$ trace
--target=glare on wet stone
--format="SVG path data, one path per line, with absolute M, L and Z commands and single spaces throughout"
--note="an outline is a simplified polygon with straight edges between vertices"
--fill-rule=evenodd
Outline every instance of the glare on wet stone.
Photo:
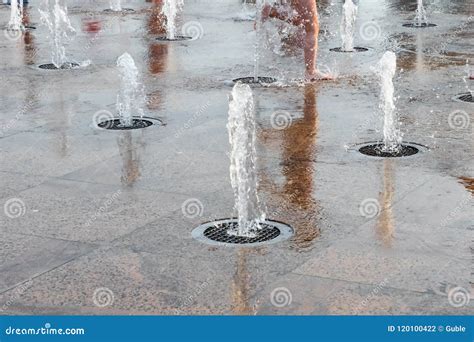
M 457 286 L 470 291 L 471 233 L 473 218 L 472 103 L 452 100 L 459 94 L 471 94 L 474 87 L 469 76 L 472 62 L 469 1 L 417 3 L 399 0 L 346 2 L 346 13 L 342 3 L 318 2 L 320 25 L 318 67 L 338 77 L 335 81 L 304 84 L 304 62 L 299 30 L 272 18 L 260 26 L 258 45 L 253 25 L 256 5 L 235 0 L 165 1 L 166 6 L 135 0 L 76 1 L 50 0 L 43 3 L 32 0 L 23 9 L 23 24 L 35 24 L 37 31 L 11 30 L 0 36 L 0 197 L 0 255 L 0 309 L 6 302 L 10 313 L 107 314 L 273 314 L 472 314 L 472 302 L 458 307 L 451 305 L 449 295 Z M 293 238 L 257 248 L 228 248 L 204 245 L 191 237 L 192 229 L 207 222 L 246 214 L 248 223 L 272 219 L 292 226 Z M 256 76 L 278 82 L 250 84 L 254 113 L 230 112 L 242 126 L 232 150 L 227 129 L 232 79 Z M 404 142 L 429 146 L 416 155 L 404 158 L 368 158 L 352 147 L 363 143 L 398 144 L 402 133 Z M 99 130 L 94 123 L 95 113 L 110 113 L 113 118 L 128 120 L 131 107 L 133 116 L 144 114 L 165 124 L 144 129 L 111 131 Z M 283 308 L 272 305 L 270 294 L 282 285 L 292 292 L 293 304 Z M 5 28 L 17 25 L 21 6 L 2 6 L 0 18 Z M 100 307 L 93 300 L 95 291 L 106 288 L 113 292 L 114 302 Z M 80 67 L 69 70 L 40 70 L 32 66 L 50 62 L 58 66 L 77 61 Z M 371 48 L 363 53 L 333 53 L 330 49 L 341 45 L 341 38 L 347 39 L 342 46 Z M 183 215 L 182 206 L 191 198 L 202 205 L 194 215 Z M 162 42 L 155 38 L 165 35 L 192 36 L 194 40 Z M 401 23 L 432 22 L 437 27 L 407 28 Z M 124 92 L 123 83 L 139 85 L 133 93 Z M 238 87 L 240 96 L 249 101 L 248 88 Z M 127 53 L 122 60 L 122 79 L 116 60 Z M 372 69 L 389 50 L 378 71 Z M 17 297 L 18 289 L 26 280 L 28 286 Z M 235 166 L 233 180 L 228 173 L 231 163 Z M 250 121 L 238 121 L 244 113 Z

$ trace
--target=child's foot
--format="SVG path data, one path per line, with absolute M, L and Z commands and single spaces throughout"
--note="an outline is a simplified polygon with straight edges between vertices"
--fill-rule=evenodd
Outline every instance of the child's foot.
M 305 81 L 308 82 L 312 82 L 326 80 L 334 80 L 335 78 L 333 75 L 320 72 L 321 71 L 317 70 L 316 71 L 310 74 L 306 74 Z

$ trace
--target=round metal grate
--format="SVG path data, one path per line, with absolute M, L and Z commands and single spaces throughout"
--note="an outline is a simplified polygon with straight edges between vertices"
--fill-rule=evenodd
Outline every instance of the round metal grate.
M 369 50 L 368 48 L 360 47 L 354 47 L 354 50 L 352 51 L 347 51 L 342 49 L 342 47 L 336 47 L 338 48 L 333 48 L 329 50 L 335 52 L 348 53 L 361 52 L 365 52 Z
M 465 93 L 457 95 L 454 99 L 458 101 L 472 103 L 474 102 L 474 97 L 472 93 Z
M 416 154 L 420 151 L 417 147 L 410 145 L 406 144 L 402 144 L 399 150 L 393 152 L 383 151 L 384 143 L 377 143 L 375 144 L 371 144 L 365 145 L 359 148 L 359 152 L 365 155 L 375 157 L 387 158 L 406 157 L 411 156 Z
M 156 38 L 157 41 L 166 41 L 170 42 L 177 41 L 181 41 L 192 40 L 193 38 L 188 36 L 184 36 L 178 35 L 174 37 L 176 38 L 171 39 L 165 36 L 161 36 Z
M 75 63 L 68 63 L 70 62 L 63 64 L 60 68 L 56 67 L 53 63 L 50 63 L 39 65 L 39 68 L 45 70 L 65 70 L 77 68 L 79 67 L 79 64 Z
M 259 85 L 265 84 L 269 84 L 274 83 L 278 80 L 276 78 L 270 77 L 258 77 L 256 81 L 254 77 L 244 77 L 242 78 L 238 78 L 233 80 L 234 83 L 240 82 L 246 84 L 261 84 Z
M 418 25 L 414 23 L 406 23 L 402 25 L 405 27 L 418 28 L 422 28 L 433 27 L 437 26 L 436 24 L 428 23 L 423 23 L 420 25 Z
M 117 11 L 113 10 L 109 8 L 107 9 L 106 9 L 102 12 L 111 13 L 115 13 L 119 14 L 135 12 L 135 10 L 130 8 L 123 8 L 119 11 Z
M 279 242 L 290 238 L 293 234 L 293 229 L 287 225 L 277 221 L 267 220 L 262 223 L 262 229 L 258 231 L 254 237 L 249 237 L 237 236 L 229 233 L 229 230 L 237 228 L 237 219 L 225 219 L 206 223 L 196 228 L 192 233 L 193 237 L 199 241 L 209 244 L 215 245 L 232 246 L 256 246 Z
M 128 130 L 141 129 L 149 127 L 153 125 L 154 124 L 152 121 L 144 119 L 132 119 L 132 126 L 123 126 L 121 123 L 120 119 L 109 119 L 111 120 L 106 120 L 97 124 L 98 127 L 103 129 L 112 130 Z

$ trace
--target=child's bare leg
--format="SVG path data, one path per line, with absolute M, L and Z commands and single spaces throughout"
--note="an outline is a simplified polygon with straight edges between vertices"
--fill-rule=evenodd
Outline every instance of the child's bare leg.
M 318 20 L 317 11 L 315 4 L 313 3 L 311 10 L 307 9 L 306 14 L 307 14 L 304 25 L 305 29 L 305 39 L 304 54 L 306 70 L 306 79 L 309 81 L 316 80 L 320 80 L 331 79 L 333 78 L 329 75 L 324 74 L 317 69 L 318 37 L 319 39 L 319 24 Z
M 309 76 L 314 75 L 316 71 L 316 62 L 318 46 L 318 31 L 317 18 L 316 23 L 312 22 L 305 25 L 305 34 L 304 55 L 306 71 L 306 75 Z

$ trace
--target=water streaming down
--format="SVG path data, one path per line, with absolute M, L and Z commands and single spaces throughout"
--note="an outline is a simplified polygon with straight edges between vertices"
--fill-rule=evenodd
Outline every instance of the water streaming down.
M 17 1 L 19 0 L 11 0 L 11 10 L 10 19 L 7 25 L 7 29 L 10 30 L 21 31 L 25 29 L 25 28 L 22 21 L 23 21 L 23 0 Z
M 166 17 L 166 24 L 167 38 L 170 40 L 174 40 L 176 37 L 176 22 L 178 14 L 182 9 L 184 5 L 184 0 L 165 0 L 162 10 L 162 14 Z
M 229 231 L 229 234 L 248 237 L 254 237 L 257 231 L 261 229 L 261 224 L 265 219 L 265 215 L 262 210 L 257 191 L 258 186 L 256 168 L 256 128 L 253 98 L 251 89 L 247 84 L 237 83 L 233 88 L 229 103 L 229 120 L 227 126 L 231 148 L 230 161 L 230 172 L 231 184 L 234 192 L 235 204 L 235 208 L 238 214 L 238 227 Z
M 123 10 L 122 9 L 121 0 L 110 0 L 110 9 L 113 11 L 119 12 Z
M 341 30 L 342 47 L 342 51 L 350 52 L 354 50 L 354 39 L 355 25 L 358 8 L 353 2 L 352 0 L 346 0 L 343 6 L 343 13 L 340 30 Z
M 139 81 L 139 73 L 134 61 L 129 53 L 125 53 L 117 59 L 117 66 L 119 69 L 121 81 L 120 90 L 117 96 L 116 108 L 119 114 L 120 122 L 121 126 L 126 127 L 133 127 L 133 115 L 143 117 L 144 99 L 145 97 L 143 88 Z
M 51 49 L 51 59 L 53 64 L 58 68 L 68 64 L 66 54 L 66 44 L 71 40 L 71 36 L 76 33 L 69 20 L 67 7 L 64 0 L 43 0 L 42 6 L 39 10 L 42 22 L 48 27 L 50 35 Z
M 258 82 L 259 67 L 260 61 L 260 43 L 262 27 L 262 12 L 265 4 L 265 0 L 256 0 L 256 34 L 255 51 L 254 78 L 254 82 Z
M 416 14 L 414 20 L 414 25 L 418 27 L 421 26 L 425 25 L 428 23 L 427 18 L 426 11 L 423 5 L 423 0 L 417 0 L 417 5 Z
M 396 57 L 395 52 L 387 51 L 380 60 L 377 66 L 376 71 L 380 79 L 380 85 L 381 89 L 380 96 L 380 104 L 379 106 L 384 116 L 384 120 L 383 133 L 384 137 L 383 144 L 384 142 L 383 151 L 386 152 L 396 152 L 400 150 L 402 139 L 402 135 L 399 129 L 399 125 L 396 110 L 394 92 L 393 77 L 395 76 L 396 68 Z

